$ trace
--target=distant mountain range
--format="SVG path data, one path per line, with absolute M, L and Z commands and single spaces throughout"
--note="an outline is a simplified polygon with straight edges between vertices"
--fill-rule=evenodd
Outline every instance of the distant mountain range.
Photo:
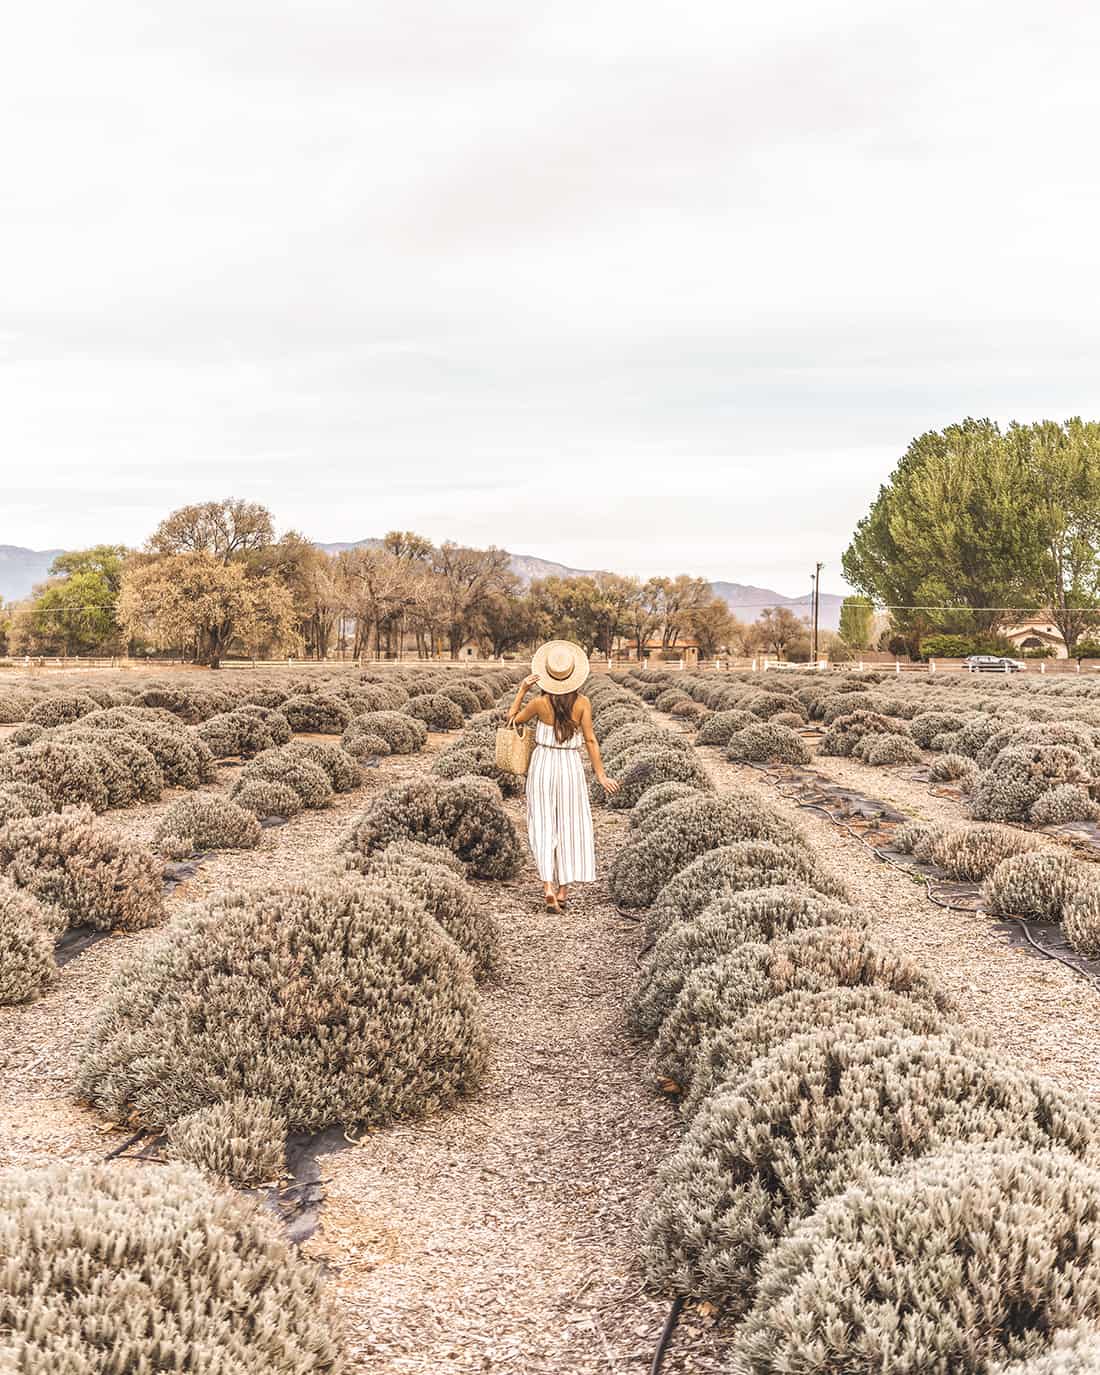
M 64 551 L 59 549 L 39 551 L 13 546 L 0 545 L 0 597 L 7 601 L 18 600 L 28 596 L 34 586 L 46 580 L 51 563 Z
M 46 580 L 49 568 L 55 558 L 65 551 L 58 549 L 39 551 L 13 546 L 0 545 L 0 597 L 7 601 L 19 600 L 29 595 L 34 586 Z M 810 593 L 792 599 L 768 588 L 717 580 L 711 584 L 715 594 L 725 600 L 734 614 L 744 621 L 754 621 L 765 607 L 786 606 L 797 615 L 808 618 L 810 614 Z M 601 570 L 582 570 L 533 556 L 510 554 L 511 568 L 523 583 L 550 576 L 565 577 L 592 575 Z M 822 592 L 820 603 L 820 626 L 827 630 L 837 630 L 842 596 Z M 340 543 L 319 543 L 318 547 L 330 554 L 357 547 L 378 547 L 382 542 L 376 538 Z

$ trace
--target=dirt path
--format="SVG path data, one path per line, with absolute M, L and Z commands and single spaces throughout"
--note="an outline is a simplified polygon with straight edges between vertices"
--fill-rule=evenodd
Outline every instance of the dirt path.
M 455 1111 L 420 1124 L 379 1132 L 363 1146 L 325 1161 L 330 1190 L 323 1233 L 314 1250 L 337 1266 L 334 1282 L 352 1325 L 353 1369 L 374 1375 L 416 1372 L 642 1372 L 648 1367 L 668 1305 L 641 1293 L 635 1234 L 636 1211 L 660 1160 L 679 1136 L 674 1112 L 645 1085 L 645 1047 L 629 1041 L 621 1012 L 634 974 L 639 928 L 616 914 L 603 881 L 581 890 L 562 919 L 545 914 L 531 864 L 515 882 L 477 885 L 503 928 L 503 966 L 484 994 L 493 1065 L 481 1093 Z M 677 1335 L 678 1371 L 716 1371 L 718 1357 L 705 1324 L 688 1320 Z M 601 877 L 629 827 L 617 815 L 597 813 L 598 860 Z M 522 802 L 508 804 L 517 826 L 523 828 Z
M 371 1133 L 360 1144 L 321 1159 L 327 1194 L 319 1231 L 305 1248 L 330 1268 L 330 1293 L 347 1328 L 351 1370 L 376 1375 L 473 1372 L 644 1373 L 666 1315 L 668 1302 L 642 1294 L 635 1229 L 638 1206 L 679 1133 L 675 1113 L 645 1082 L 645 1047 L 630 1040 L 622 1017 L 639 943 L 639 927 L 618 915 L 605 888 L 610 859 L 630 833 L 624 816 L 603 809 L 596 814 L 599 882 L 579 892 L 563 919 L 545 914 L 532 866 L 513 882 L 476 884 L 478 897 L 494 911 L 502 931 L 501 969 L 482 989 L 493 1058 L 486 1085 L 452 1113 Z M 104 939 L 66 966 L 50 995 L 26 1007 L 1 1008 L 0 1165 L 99 1161 L 122 1137 L 67 1097 L 72 1054 L 120 962 L 158 932 Z M 374 791 L 429 769 L 433 752 L 454 737 L 432 737 L 424 754 L 383 760 L 361 789 L 266 833 L 260 851 L 212 854 L 168 900 L 169 912 L 227 886 L 309 879 L 341 868 L 336 846 Z M 708 1320 L 688 1314 L 675 1336 L 676 1370 L 682 1375 L 712 1375 L 720 1367 Z M 104 815 L 103 823 L 146 843 L 177 792 L 157 804 Z M 214 789 L 231 787 L 236 770 L 225 768 Z M 522 799 L 507 806 L 523 834 Z M 120 1161 L 119 1168 L 156 1167 Z

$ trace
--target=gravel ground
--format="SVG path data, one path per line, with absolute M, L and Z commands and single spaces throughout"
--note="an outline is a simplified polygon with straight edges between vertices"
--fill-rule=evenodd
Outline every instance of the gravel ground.
M 532 865 L 515 882 L 475 885 L 502 927 L 502 966 L 482 991 L 493 1055 L 487 1081 L 477 1094 L 447 1115 L 381 1130 L 321 1161 L 327 1195 L 318 1232 L 304 1248 L 330 1271 L 329 1292 L 347 1331 L 351 1370 L 376 1375 L 415 1372 L 645 1372 L 667 1311 L 667 1300 L 642 1293 L 635 1235 L 637 1209 L 678 1132 L 674 1111 L 644 1081 L 647 1047 L 630 1041 L 622 1013 L 639 943 L 639 927 L 617 915 L 603 879 L 581 890 L 562 917 L 546 914 Z M 43 1165 L 56 1160 L 96 1162 L 124 1137 L 67 1098 L 73 1054 L 120 960 L 158 935 L 153 931 L 104 939 L 70 962 L 50 995 L 26 1007 L 0 1009 L 0 1064 L 5 1069 L 0 1111 L 0 1164 Z M 432 736 L 423 755 L 383 759 L 364 788 L 266 833 L 259 851 L 214 853 L 168 899 L 169 912 L 226 886 L 312 878 L 340 867 L 336 846 L 372 791 L 428 769 L 431 754 L 452 737 Z M 720 1361 L 709 1314 L 690 1312 L 676 1331 L 674 1369 L 681 1375 L 716 1375 Z M 147 843 L 176 792 L 159 803 L 105 816 L 103 823 Z M 600 874 L 629 829 L 622 815 L 601 809 L 596 816 Z M 230 788 L 237 770 L 222 767 L 212 791 Z M 507 806 L 522 833 L 521 799 Z M 116 1168 L 157 1168 L 121 1160 Z
M 950 824 L 966 821 L 969 817 L 964 800 L 938 795 L 930 783 L 905 777 L 905 770 L 875 768 L 853 758 L 815 754 L 811 766 L 831 781 L 893 805 L 902 811 L 922 820 Z
M 736 788 L 756 793 L 803 826 L 818 854 L 848 881 L 857 900 L 870 912 L 875 935 L 934 974 L 957 1000 L 961 1019 L 988 1032 L 999 1046 L 1091 1099 L 1100 1101 L 1100 995 L 1065 967 L 1006 944 L 988 918 L 943 909 L 927 901 L 923 884 L 878 861 L 865 845 L 818 814 L 783 798 L 757 770 L 727 761 L 718 747 L 699 747 L 719 788 Z M 963 815 L 957 805 L 932 796 L 925 785 L 845 760 L 818 758 L 812 765 L 830 778 L 928 819 L 961 820 Z

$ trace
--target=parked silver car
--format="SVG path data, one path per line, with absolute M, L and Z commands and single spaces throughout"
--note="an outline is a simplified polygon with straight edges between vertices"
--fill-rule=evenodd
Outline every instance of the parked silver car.
M 1026 667 L 1022 662 L 1008 657 L 989 655 L 971 655 L 966 658 L 965 662 L 969 670 L 973 672 L 992 672 L 1011 673 L 1021 671 Z

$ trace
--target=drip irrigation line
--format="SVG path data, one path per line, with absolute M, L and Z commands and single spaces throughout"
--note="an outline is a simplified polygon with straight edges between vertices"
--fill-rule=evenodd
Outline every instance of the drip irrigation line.
M 105 1162 L 118 1158 L 125 1154 L 130 1148 L 149 1135 L 145 1129 L 141 1129 L 119 1146 L 107 1154 L 104 1158 Z
M 1043 946 L 1034 939 L 1025 918 L 1013 915 L 1007 915 L 1002 919 L 1018 922 L 1027 941 L 1041 954 L 1051 959 L 1058 961 L 1085 979 L 1090 983 L 1096 992 L 1100 993 L 1100 979 L 1079 968 L 1065 957 Z
M 880 861 L 901 872 L 913 872 L 899 863 L 854 828 L 842 817 L 832 812 L 822 802 L 797 802 L 800 809 L 820 811 L 834 826 L 844 830 L 867 848 Z M 1025 918 L 1017 915 L 1004 914 L 1003 919 L 1018 922 L 1028 943 L 1043 957 L 1063 964 L 1100 994 L 1100 979 L 1077 966 L 1073 961 L 1042 945 L 1034 939 Z M 945 910 L 963 912 L 973 915 L 984 910 L 940 898 L 932 890 L 933 879 L 925 876 L 926 897 L 934 904 Z M 780 786 L 780 777 L 763 766 L 750 764 L 757 771 L 765 775 L 788 800 L 794 800 L 793 796 L 784 792 Z
M 685 1296 L 679 1294 L 673 1302 L 662 1330 L 650 1368 L 649 1375 L 660 1375 L 662 1365 L 685 1302 Z

